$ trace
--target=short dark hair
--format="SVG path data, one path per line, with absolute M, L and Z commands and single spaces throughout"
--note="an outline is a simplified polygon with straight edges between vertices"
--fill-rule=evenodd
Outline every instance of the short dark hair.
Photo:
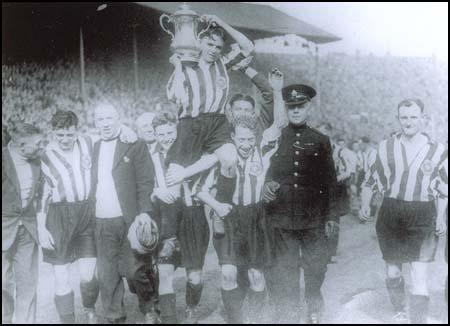
M 361 141 L 364 143 L 368 143 L 366 144 L 370 143 L 370 138 L 366 136 L 363 136 L 361 139 Z
M 26 123 L 22 122 L 15 122 L 17 123 L 13 123 L 8 130 L 8 132 L 12 140 L 17 140 L 24 137 L 28 137 L 36 135 L 41 134 L 41 130 L 37 127 L 31 124 Z
M 156 114 L 157 115 L 153 118 L 152 125 L 155 130 L 158 126 L 160 126 L 168 124 L 177 124 L 177 119 L 175 115 L 173 113 L 169 112 L 160 112 Z
M 424 112 L 424 104 L 422 100 L 418 99 L 404 99 L 399 103 L 397 107 L 397 110 L 398 112 L 401 107 L 410 107 L 415 104 L 420 108 L 422 113 Z
M 230 107 L 232 107 L 235 102 L 240 101 L 246 101 L 252 104 L 253 108 L 255 108 L 256 104 L 256 103 L 253 97 L 252 96 L 240 93 L 233 95 L 229 102 Z
M 245 128 L 251 130 L 255 134 L 257 130 L 257 126 L 258 122 L 256 117 L 247 115 L 240 115 L 238 116 L 233 118 L 231 122 L 231 130 L 233 133 L 235 132 L 237 127 L 240 127 Z
M 53 130 L 62 129 L 67 129 L 73 126 L 77 129 L 79 120 L 77 116 L 73 111 L 67 110 L 57 110 L 53 115 L 51 119 L 51 123 L 52 127 Z
M 201 35 L 201 38 L 208 37 L 208 38 L 212 38 L 212 36 L 216 36 L 221 38 L 224 42 L 226 39 L 226 34 L 225 30 L 221 27 L 217 26 L 210 26 L 210 28 Z

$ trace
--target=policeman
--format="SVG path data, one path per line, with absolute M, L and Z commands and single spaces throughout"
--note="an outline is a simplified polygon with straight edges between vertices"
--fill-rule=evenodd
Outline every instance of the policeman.
M 323 300 L 320 289 L 324 280 L 328 262 L 327 237 L 333 234 L 337 227 L 334 214 L 330 214 L 330 198 L 334 192 L 336 181 L 336 175 L 329 138 L 306 124 L 311 109 L 311 99 L 317 94 L 314 89 L 305 85 L 293 85 L 283 88 L 283 97 L 287 110 L 289 125 L 283 129 L 278 142 L 279 148 L 272 158 L 270 167 L 266 177 L 263 193 L 267 213 L 273 229 L 276 263 L 267 273 L 267 284 L 275 310 L 277 322 L 285 322 L 296 323 L 300 306 L 300 265 L 304 269 L 305 291 L 309 323 L 319 323 L 323 304 Z

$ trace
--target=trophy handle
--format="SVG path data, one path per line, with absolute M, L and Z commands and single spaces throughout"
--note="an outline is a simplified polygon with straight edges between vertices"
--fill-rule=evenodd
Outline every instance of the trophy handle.
M 160 17 L 160 25 L 164 31 L 170 35 L 171 35 L 172 40 L 175 38 L 174 34 L 164 26 L 164 19 L 168 18 L 167 19 L 168 22 L 172 22 L 172 18 L 168 15 L 166 14 L 162 14 Z
M 215 22 L 211 21 L 209 21 L 207 26 L 206 27 L 206 28 L 199 32 L 197 36 L 199 40 L 201 38 L 202 34 L 203 34 L 208 31 L 211 26 L 215 26 L 216 24 Z

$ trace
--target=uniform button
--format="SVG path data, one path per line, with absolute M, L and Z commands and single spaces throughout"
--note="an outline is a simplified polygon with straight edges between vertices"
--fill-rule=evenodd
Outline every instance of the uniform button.
M 294 176 L 296 176 L 297 178 L 298 174 L 297 171 L 296 173 L 295 171 Z
M 296 184 L 294 184 L 294 188 L 297 188 L 299 186 Z
M 295 155 L 299 155 L 299 151 L 295 151 Z
M 301 143 L 298 141 L 296 141 L 295 144 L 299 145 Z
M 296 136 L 299 137 L 300 137 L 300 133 L 297 133 Z
M 299 165 L 299 162 L 295 161 L 297 162 L 294 162 L 294 165 L 297 166 Z

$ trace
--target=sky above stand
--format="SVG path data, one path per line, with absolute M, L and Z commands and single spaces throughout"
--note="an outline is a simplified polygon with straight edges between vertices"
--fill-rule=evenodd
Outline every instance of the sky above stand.
M 429 57 L 434 54 L 441 60 L 448 62 L 448 2 L 406 3 L 393 2 L 385 3 L 351 3 L 341 2 L 337 3 L 267 2 L 266 4 L 342 38 L 339 42 L 321 45 L 321 53 L 342 52 L 350 54 L 355 54 L 357 50 L 362 54 L 386 55 L 388 53 L 394 56 L 408 56 Z

